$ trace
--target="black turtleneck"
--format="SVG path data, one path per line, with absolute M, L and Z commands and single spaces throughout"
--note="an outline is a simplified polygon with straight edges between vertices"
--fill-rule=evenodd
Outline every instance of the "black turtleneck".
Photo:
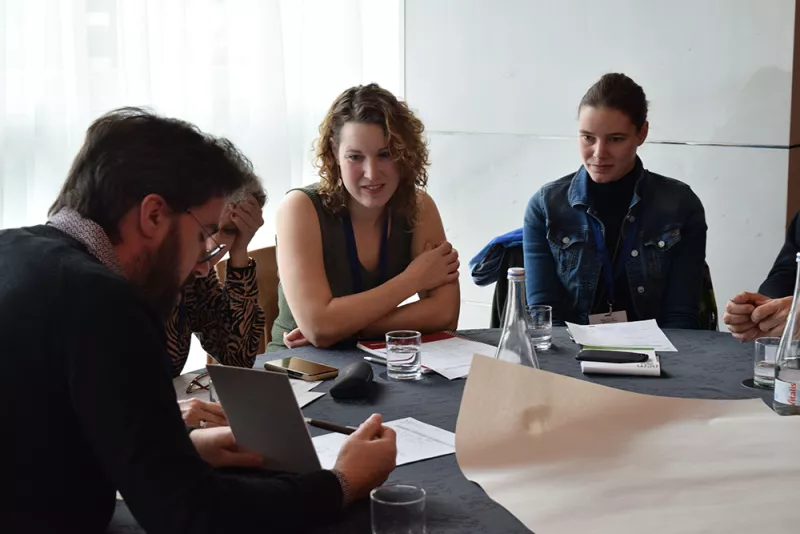
M 607 251 L 616 267 L 622 247 L 624 239 L 620 234 L 622 229 L 623 223 L 628 213 L 634 191 L 642 166 L 641 161 L 637 158 L 634 168 L 620 179 L 609 183 L 597 183 L 589 178 L 588 185 L 588 193 L 591 207 L 601 221 L 605 231 L 605 242 Z M 631 299 L 629 286 L 623 272 L 614 282 L 614 311 L 625 310 L 629 321 L 637 320 Z M 605 273 L 601 273 L 591 313 L 608 313 L 608 300 L 605 279 Z

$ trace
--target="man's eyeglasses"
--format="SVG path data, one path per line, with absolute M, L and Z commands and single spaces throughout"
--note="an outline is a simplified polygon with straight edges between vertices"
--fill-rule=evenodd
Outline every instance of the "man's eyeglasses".
M 213 237 L 213 236 L 192 212 L 187 209 L 186 213 L 190 214 L 200 227 L 202 232 L 206 238 L 206 242 L 207 244 L 209 239 L 215 246 L 210 249 L 206 249 L 205 253 L 201 257 L 198 261 L 200 264 L 208 262 L 220 254 L 226 249 L 226 245 L 218 243 Z

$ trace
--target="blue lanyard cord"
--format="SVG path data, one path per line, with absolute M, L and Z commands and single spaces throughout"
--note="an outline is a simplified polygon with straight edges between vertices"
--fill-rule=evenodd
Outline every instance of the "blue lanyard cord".
M 598 256 L 602 263 L 602 270 L 605 280 L 607 300 L 612 309 L 615 298 L 615 278 L 620 275 L 624 269 L 624 265 L 627 258 L 634 249 L 634 242 L 638 233 L 639 224 L 638 220 L 632 224 L 628 224 L 621 252 L 615 257 L 613 263 L 607 249 L 602 229 L 599 223 L 594 217 L 590 215 L 589 219 L 595 239 Z
M 615 278 L 623 273 L 625 263 L 634 249 L 634 244 L 640 229 L 641 215 L 636 217 L 634 222 L 626 225 L 629 220 L 629 215 L 626 215 L 623 225 L 623 230 L 627 225 L 627 231 L 624 238 L 622 250 L 612 259 L 608 252 L 602 227 L 599 221 L 591 214 L 587 214 L 588 221 L 592 227 L 592 232 L 594 236 L 598 256 L 602 264 L 602 270 L 605 280 L 607 301 L 612 312 L 615 299 Z M 641 185 L 640 187 L 640 199 L 643 198 Z M 636 212 L 641 214 L 641 207 Z
M 361 273 L 361 266 L 358 255 L 353 227 L 349 214 L 345 214 L 342 219 L 347 249 L 349 263 L 353 288 L 353 295 L 364 291 Z M 381 240 L 379 256 L 379 284 L 383 284 L 387 280 L 388 264 L 388 244 L 389 222 L 389 215 L 387 214 L 384 224 Z

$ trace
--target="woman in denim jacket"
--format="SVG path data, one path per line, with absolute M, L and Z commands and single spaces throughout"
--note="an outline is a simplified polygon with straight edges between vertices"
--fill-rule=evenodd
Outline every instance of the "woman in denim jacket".
M 704 271 L 707 227 L 702 203 L 687 184 L 645 170 L 636 149 L 643 144 L 648 134 L 647 103 L 643 89 L 624 74 L 605 75 L 587 91 L 579 106 L 579 150 L 584 164 L 577 172 L 545 185 L 530 200 L 526 210 L 523 231 L 523 243 L 528 305 L 547 304 L 552 306 L 554 324 L 644 320 L 654 318 L 662 328 L 700 328 L 699 314 Z

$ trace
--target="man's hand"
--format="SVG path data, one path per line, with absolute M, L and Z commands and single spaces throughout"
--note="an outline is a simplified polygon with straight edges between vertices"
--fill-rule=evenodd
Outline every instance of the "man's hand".
M 345 493 L 345 504 L 365 498 L 369 495 L 370 491 L 384 482 L 396 465 L 397 448 L 395 432 L 390 428 L 383 426 L 381 415 L 373 414 L 346 440 L 339 453 L 334 469 L 341 474 L 345 481 L 343 489 Z
M 786 297 L 778 299 L 770 299 L 755 308 L 751 316 L 751 321 L 758 325 L 760 336 L 779 337 L 783 334 L 792 304 L 793 297 Z
M 257 468 L 263 466 L 263 458 L 256 453 L 240 450 L 237 446 L 230 427 L 219 427 L 215 428 L 197 429 L 188 434 L 201 458 L 214 467 L 248 467 Z
M 197 398 L 190 398 L 192 399 L 180 400 L 178 402 L 182 417 L 184 421 L 188 426 L 204 428 L 208 428 L 229 425 L 226 416 L 221 406 L 216 403 L 207 402 Z M 205 424 L 201 423 L 205 420 Z
M 735 338 L 741 341 L 751 341 L 763 335 L 759 328 L 757 323 L 752 321 L 752 315 L 756 308 L 770 300 L 768 297 L 755 293 L 743 292 L 733 297 L 727 302 L 723 320 Z

